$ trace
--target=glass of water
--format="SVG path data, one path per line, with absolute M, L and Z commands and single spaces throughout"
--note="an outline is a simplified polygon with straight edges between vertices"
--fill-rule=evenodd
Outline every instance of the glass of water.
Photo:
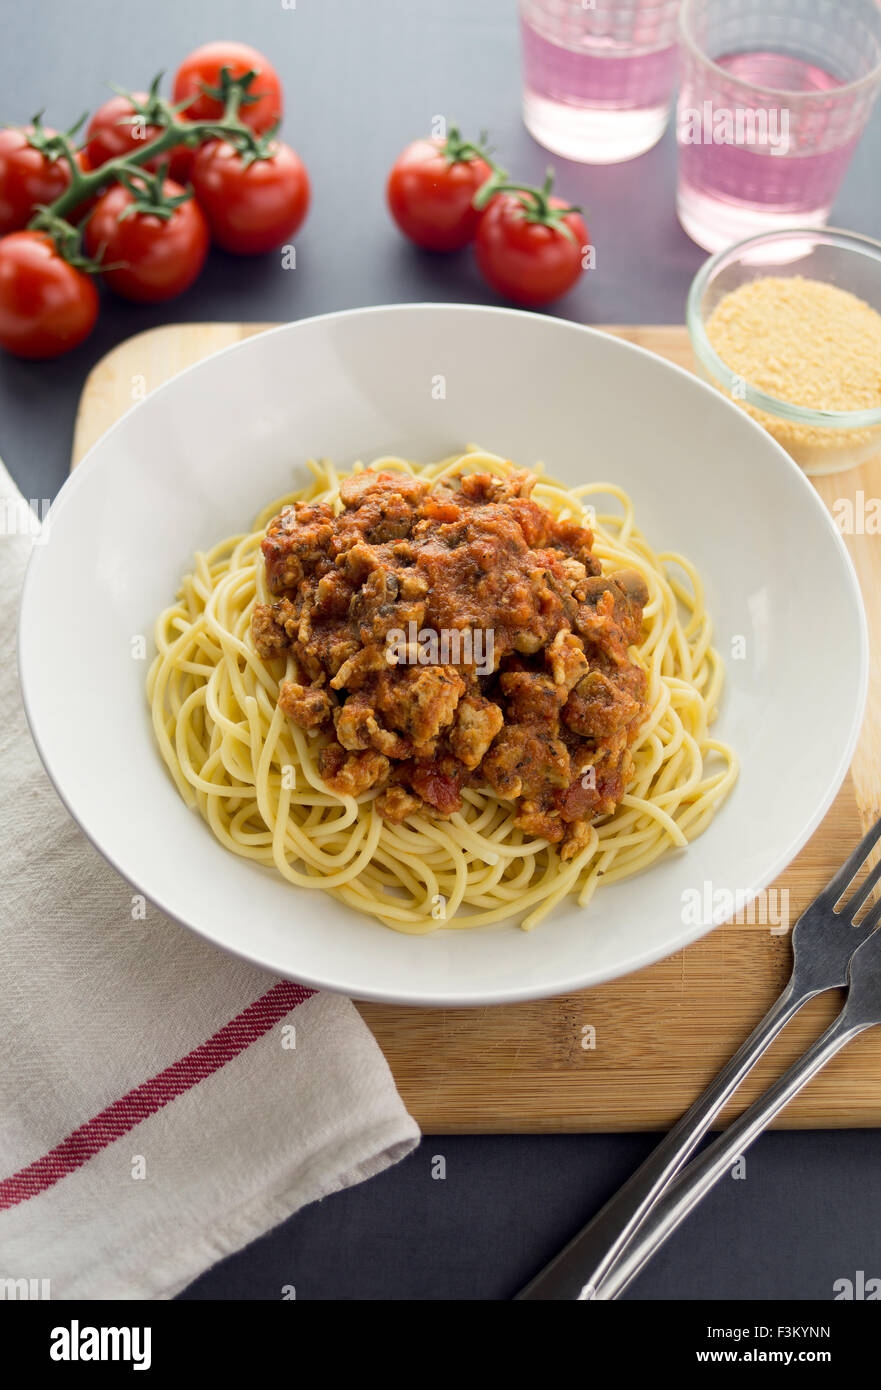
M 679 161 L 677 208 L 682 225 L 696 243 L 711 251 L 753 235 L 789 226 L 824 225 L 881 85 L 881 6 L 877 0 L 683 0 L 681 15 L 682 44 L 677 122 Z
M 677 67 L 677 22 L 680 0 L 520 0 L 523 71 L 523 117 L 528 130 L 543 147 L 572 160 L 601 164 L 631 159 L 649 149 L 661 138 L 668 120 Z

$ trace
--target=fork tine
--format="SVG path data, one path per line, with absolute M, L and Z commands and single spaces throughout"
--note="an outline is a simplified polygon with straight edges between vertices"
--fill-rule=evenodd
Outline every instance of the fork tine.
M 874 904 L 855 930 L 866 937 L 870 936 L 876 929 L 881 919 L 881 899 Z
M 881 818 L 880 816 L 861 842 L 818 896 L 817 901 L 827 905 L 838 900 L 855 877 L 866 858 L 881 837 Z
M 842 908 L 840 915 L 847 917 L 852 923 L 861 908 L 869 897 L 881 878 L 881 856 L 878 861 L 862 884 L 855 891 Z

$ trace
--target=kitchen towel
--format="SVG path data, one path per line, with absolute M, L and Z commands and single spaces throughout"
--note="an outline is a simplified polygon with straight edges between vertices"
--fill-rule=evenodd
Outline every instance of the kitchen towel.
M 18 683 L 15 647 L 21 582 L 37 528 L 32 513 L 0 462 L 0 1058 L 0 1284 L 7 1297 L 127 1299 L 170 1298 L 213 1264 L 314 1200 L 368 1178 L 404 1157 L 418 1143 L 419 1129 L 404 1108 L 382 1053 L 350 1001 L 280 980 L 205 943 L 148 904 L 104 861 L 66 812 L 42 768 L 27 726 Z

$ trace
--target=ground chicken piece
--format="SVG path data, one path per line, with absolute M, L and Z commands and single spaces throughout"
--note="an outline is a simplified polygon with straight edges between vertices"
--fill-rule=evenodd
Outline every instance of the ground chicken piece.
M 334 719 L 338 741 L 348 750 L 357 751 L 372 748 L 388 757 L 403 759 L 411 756 L 413 752 L 412 745 L 396 733 L 380 725 L 368 696 L 360 693 L 349 697 L 342 707 L 334 711 Z
M 375 786 L 381 785 L 388 777 L 390 770 L 389 760 L 373 750 L 347 753 L 339 744 L 329 744 L 319 755 L 319 770 L 326 784 L 339 795 L 356 797 Z
M 333 532 L 331 524 L 333 514 L 328 504 L 298 502 L 286 507 L 270 523 L 261 546 L 266 565 L 267 580 L 270 590 L 277 594 L 296 587 L 306 575 L 312 573 L 316 567 L 327 566 Z
M 390 631 L 407 629 L 410 622 L 414 622 L 418 631 L 425 616 L 426 604 L 421 601 L 399 602 L 401 586 L 397 576 L 384 566 L 377 566 L 370 574 L 351 601 L 348 611 L 349 620 L 357 629 L 361 640 L 365 645 L 384 641 Z
M 377 648 L 367 648 L 358 646 L 354 654 L 343 662 L 331 682 L 332 688 L 336 690 L 342 689 L 356 691 L 362 688 L 371 676 L 383 670 L 387 665 L 384 652 Z
M 540 650 L 543 645 L 544 640 L 540 634 L 527 629 L 515 633 L 512 640 L 514 650 L 524 655 L 531 655 Z
M 340 498 L 346 508 L 358 508 L 369 498 L 376 498 L 385 495 L 398 495 L 415 505 L 425 497 L 429 487 L 429 483 L 406 474 L 397 473 L 362 471 L 343 479 L 340 486 Z
M 516 497 L 528 497 L 538 479 L 530 470 L 520 469 L 503 478 L 499 478 L 489 473 L 476 473 L 463 475 L 460 480 L 461 493 L 475 502 L 503 502 Z
M 515 724 L 536 721 L 555 721 L 569 694 L 565 687 L 558 686 L 550 676 L 524 671 L 509 671 L 500 676 L 500 686 L 508 701 L 508 716 Z
M 376 703 L 391 727 L 407 735 L 414 743 L 421 744 L 433 738 L 445 727 L 451 723 L 460 697 L 465 692 L 465 684 L 453 667 L 409 667 L 385 673 L 379 680 Z
M 360 473 L 342 481 L 340 496 L 346 511 L 337 526 L 343 539 L 350 529 L 370 543 L 379 545 L 389 541 L 406 538 L 410 533 L 416 518 L 415 508 L 428 490 L 428 483 L 406 475 L 383 473 Z
M 570 695 L 563 712 L 563 722 L 574 732 L 588 739 L 605 739 L 630 723 L 641 710 L 640 703 L 600 671 L 594 670 L 584 677 Z
M 551 843 L 557 843 L 562 840 L 566 830 L 559 813 L 542 809 L 539 803 L 531 800 L 520 801 L 514 823 L 527 833 L 547 840 Z
M 502 591 L 499 598 L 499 616 L 503 624 L 517 630 L 521 629 L 532 619 L 534 612 L 533 597 L 528 585 L 520 581 L 516 574 L 503 576 Z
M 555 684 L 570 691 L 588 671 L 588 660 L 584 653 L 582 640 L 572 633 L 561 629 L 557 634 L 545 655 L 545 661 L 550 667 Z
M 591 841 L 591 827 L 588 821 L 580 820 L 567 826 L 564 840 L 559 852 L 561 860 L 565 862 L 571 860 Z
M 360 645 L 355 639 L 337 635 L 331 635 L 321 645 L 321 654 L 328 673 L 333 677 L 338 674 L 344 664 L 361 650 Z
M 390 786 L 377 797 L 375 804 L 377 812 L 386 820 L 394 824 L 400 824 L 408 817 L 417 813 L 423 809 L 424 804 L 419 796 L 414 795 L 402 786 L 396 784 Z
M 590 650 L 590 673 L 599 671 L 640 704 L 645 700 L 648 682 L 648 676 L 643 668 L 628 658 L 614 660 L 602 651 Z
M 351 600 L 348 610 L 348 616 L 352 624 L 358 628 L 361 641 L 365 643 L 382 638 L 390 626 L 395 626 L 394 605 L 399 595 L 399 583 L 396 576 L 385 566 L 379 564 L 369 574 Z
M 319 728 L 330 720 L 333 707 L 333 702 L 327 691 L 314 687 L 305 687 L 295 682 L 285 680 L 279 688 L 278 705 L 284 714 L 300 727 L 307 729 Z
M 564 743 L 541 725 L 519 724 L 505 727 L 496 739 L 481 765 L 481 770 L 489 783 L 500 796 L 510 799 L 539 796 L 549 788 L 568 787 L 571 773 L 569 755 Z
M 369 720 L 370 746 L 387 757 L 402 760 L 413 756 L 413 746 L 398 734 L 381 726 L 374 720 Z
M 382 563 L 375 549 L 362 541 L 356 541 L 337 557 L 336 564 L 349 579 L 359 584 L 376 568 Z
M 264 660 L 271 660 L 290 648 L 291 640 L 283 625 L 278 619 L 274 607 L 263 604 L 256 604 L 252 613 L 251 632 L 253 642 L 259 656 Z
M 403 599 L 417 599 L 425 597 L 429 591 L 429 583 L 426 577 L 418 571 L 414 569 L 412 573 L 406 573 L 400 576 L 400 594 Z
M 376 727 L 375 712 L 366 696 L 356 694 L 349 697 L 342 706 L 334 712 L 334 721 L 338 740 L 343 747 L 351 751 L 365 750 L 371 746 L 371 724 Z
M 353 588 L 348 578 L 337 570 L 332 570 L 319 579 L 315 593 L 315 615 L 321 617 L 343 617 L 347 614 L 353 594 Z
M 504 717 L 498 705 L 478 695 L 467 695 L 461 699 L 457 708 L 455 725 L 449 736 L 449 743 L 453 753 L 470 770 L 475 769 L 480 763 L 495 736 L 503 726 Z
M 561 568 L 568 584 L 573 587 L 582 582 L 587 578 L 587 571 L 585 566 L 581 561 L 568 558 L 564 558 L 561 562 Z

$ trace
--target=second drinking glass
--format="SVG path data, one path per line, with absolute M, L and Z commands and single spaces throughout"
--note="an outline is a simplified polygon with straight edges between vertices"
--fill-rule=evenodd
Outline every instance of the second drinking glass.
M 683 227 L 698 244 L 711 251 L 757 233 L 792 225 L 824 224 L 881 85 L 881 7 L 873 0 L 684 0 L 681 13 L 682 52 L 677 121 L 679 151 L 678 214 Z

